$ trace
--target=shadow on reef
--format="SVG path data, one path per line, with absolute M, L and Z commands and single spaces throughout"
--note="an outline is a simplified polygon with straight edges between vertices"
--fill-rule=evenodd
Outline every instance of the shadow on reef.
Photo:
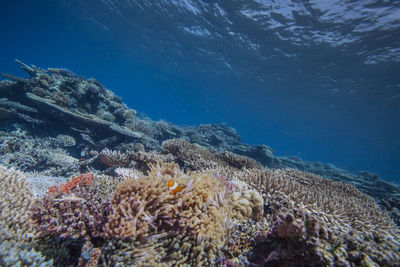
M 365 172 L 352 174 L 328 164 L 304 161 L 295 157 L 276 157 L 268 146 L 243 144 L 235 130 L 225 125 L 177 126 L 164 121 L 152 121 L 143 114 L 127 107 L 120 98 L 92 78 L 86 79 L 67 70 L 52 68 L 45 70 L 17 61 L 29 75 L 29 79 L 2 74 L 7 80 L 0 82 L 0 177 L 1 233 L 0 258 L 3 265 L 113 266 L 117 265 L 154 266 L 188 265 L 195 266 L 351 266 L 399 265 L 399 229 L 394 222 L 399 223 L 400 193 L 399 186 L 385 182 L 376 175 Z

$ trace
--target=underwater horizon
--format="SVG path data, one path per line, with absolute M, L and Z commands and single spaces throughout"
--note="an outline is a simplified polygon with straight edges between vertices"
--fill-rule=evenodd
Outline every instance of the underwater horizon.
M 82 76 L 96 78 L 122 98 L 128 106 L 146 114 L 154 120 L 163 119 L 179 125 L 193 125 L 224 122 L 237 130 L 246 144 L 266 144 L 274 149 L 277 156 L 297 156 L 305 160 L 326 162 L 355 173 L 361 170 L 379 174 L 383 179 L 399 183 L 400 169 L 400 50 L 400 3 L 396 1 L 253 1 L 117 1 L 4 1 L 2 17 L 0 71 L 20 75 L 14 64 L 15 58 L 40 67 L 64 67 Z

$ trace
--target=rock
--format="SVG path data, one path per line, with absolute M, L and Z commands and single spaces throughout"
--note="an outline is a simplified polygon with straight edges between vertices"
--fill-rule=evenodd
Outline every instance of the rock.
M 1 76 L 5 78 L 16 82 L 25 83 L 27 80 L 24 78 L 20 77 L 5 73 L 0 73 L 0 77 Z
M 375 181 L 379 179 L 381 177 L 377 174 L 375 174 L 365 171 L 360 171 L 358 174 L 358 175 L 363 177 L 367 180 L 371 181 Z

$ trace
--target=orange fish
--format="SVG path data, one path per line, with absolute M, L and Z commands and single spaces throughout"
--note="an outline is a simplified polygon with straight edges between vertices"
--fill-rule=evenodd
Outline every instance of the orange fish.
M 168 184 L 169 189 L 171 192 L 171 193 L 175 195 L 177 193 L 182 191 L 185 187 L 181 185 L 180 186 L 177 182 L 173 181 L 170 181 Z

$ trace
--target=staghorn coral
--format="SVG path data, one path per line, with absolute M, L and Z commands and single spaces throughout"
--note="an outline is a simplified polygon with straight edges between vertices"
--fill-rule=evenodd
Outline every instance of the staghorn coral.
M 25 174 L 14 169 L 8 169 L 4 166 L 0 166 L 0 212 L 0 236 L 2 240 L 27 241 L 32 241 L 34 236 L 36 233 L 35 228 L 29 222 L 29 213 L 32 203 L 32 195 L 25 180 Z
M 149 137 L 154 139 L 155 137 L 155 131 L 156 131 L 152 125 L 151 121 L 136 119 L 137 120 L 132 120 L 127 122 L 125 125 L 128 128 L 133 131 L 141 132 L 142 133 Z
M 208 168 L 225 167 L 230 167 L 238 169 L 247 168 L 261 168 L 261 164 L 250 158 L 245 156 L 241 156 L 230 152 L 224 151 L 220 152 L 193 144 L 185 140 L 181 139 L 170 139 L 162 142 L 162 148 L 167 151 L 173 155 L 180 161 L 181 165 L 193 170 L 203 170 Z
M 400 262 L 399 244 L 400 236 L 399 230 L 387 213 L 380 208 L 373 199 L 356 189 L 353 185 L 340 183 L 311 174 L 292 169 L 264 170 L 257 169 L 231 173 L 235 178 L 247 183 L 263 195 L 266 211 L 264 218 L 266 225 L 271 225 L 273 232 L 267 229 L 261 234 L 263 242 L 258 242 L 255 248 L 265 247 L 260 253 L 264 256 L 263 262 L 276 265 L 285 264 L 295 259 L 304 265 L 318 264 L 332 266 L 339 264 L 350 265 L 358 265 L 364 260 L 368 259 L 375 264 L 382 265 L 394 264 Z
M 115 173 L 116 173 L 118 177 L 122 177 L 124 180 L 131 179 L 139 179 L 137 178 L 144 174 L 142 173 L 136 169 L 127 168 L 123 168 L 119 167 L 115 169 Z
M 105 165 L 109 167 L 116 166 L 125 167 L 129 167 L 132 163 L 132 162 L 135 157 L 135 152 L 131 151 L 122 152 L 120 151 L 115 151 L 105 148 L 99 154 L 99 158 L 101 162 Z
M 262 165 L 253 159 L 250 158 L 246 156 L 242 156 L 228 151 L 220 151 L 222 152 L 217 152 L 216 155 L 217 159 L 221 162 L 226 163 L 226 165 L 231 166 L 234 168 L 241 169 L 245 168 L 247 169 L 260 168 L 263 166 Z
M 105 227 L 106 235 L 114 238 L 108 242 L 106 251 L 113 251 L 115 255 L 105 256 L 104 260 L 112 265 L 119 263 L 127 265 L 149 266 L 160 265 L 174 265 L 189 264 L 194 266 L 215 264 L 218 257 L 222 256 L 221 251 L 227 240 L 231 223 L 231 206 L 225 185 L 222 181 L 208 172 L 198 173 L 183 173 L 176 164 L 153 165 L 148 175 L 125 181 L 116 189 L 112 202 L 112 211 Z M 175 195 L 168 191 L 168 181 L 173 180 L 187 187 Z
M 9 169 L 0 165 L 0 264 L 3 266 L 30 265 L 28 264 L 47 266 L 51 266 L 52 262 L 46 260 L 42 254 L 36 251 L 34 242 L 37 232 L 34 226 L 30 222 L 30 209 L 33 202 L 32 197 L 25 179 L 25 174 L 14 169 Z
M 172 162 L 176 159 L 170 154 L 162 154 L 158 152 L 154 151 L 149 152 L 139 151 L 137 152 L 136 152 L 134 161 L 136 162 L 135 167 L 142 172 L 146 173 L 150 168 L 151 164 L 155 164 L 158 162 L 163 162 L 165 163 Z

